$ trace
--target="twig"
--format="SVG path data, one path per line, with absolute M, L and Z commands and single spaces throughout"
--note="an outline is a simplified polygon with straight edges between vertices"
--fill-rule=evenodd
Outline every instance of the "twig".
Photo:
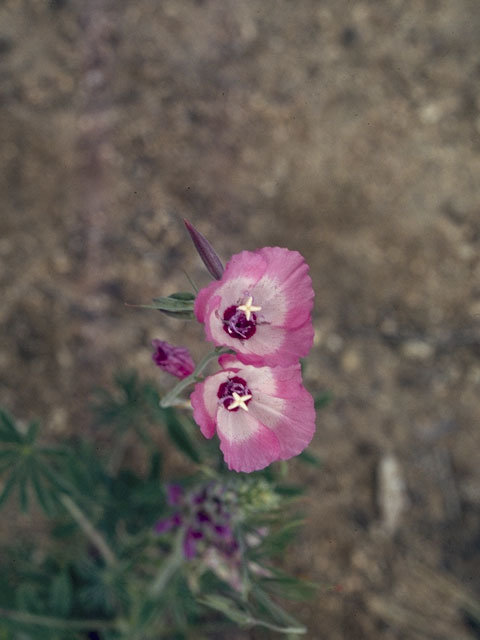
M 70 497 L 64 494 L 60 498 L 62 503 L 85 534 L 102 555 L 107 565 L 112 566 L 117 563 L 117 558 L 99 531 L 98 531 L 87 517 Z

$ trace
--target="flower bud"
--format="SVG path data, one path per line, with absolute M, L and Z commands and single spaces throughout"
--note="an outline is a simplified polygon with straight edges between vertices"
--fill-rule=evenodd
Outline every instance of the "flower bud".
M 181 379 L 185 378 L 194 372 L 195 366 L 194 362 L 190 355 L 188 349 L 172 345 L 165 341 L 155 339 L 151 342 L 155 350 L 152 355 L 152 359 L 156 365 L 168 373 Z
M 199 232 L 186 220 L 184 220 L 185 225 L 191 237 L 196 249 L 207 269 L 214 279 L 220 280 L 224 272 L 224 268 L 220 259 L 211 245 L 205 237 Z

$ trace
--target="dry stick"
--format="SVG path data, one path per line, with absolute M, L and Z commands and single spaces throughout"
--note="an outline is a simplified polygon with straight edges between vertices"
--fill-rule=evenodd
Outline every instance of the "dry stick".
M 62 503 L 85 534 L 102 555 L 107 565 L 112 566 L 117 563 L 117 558 L 103 537 L 90 521 L 70 497 L 64 494 L 60 499 Z

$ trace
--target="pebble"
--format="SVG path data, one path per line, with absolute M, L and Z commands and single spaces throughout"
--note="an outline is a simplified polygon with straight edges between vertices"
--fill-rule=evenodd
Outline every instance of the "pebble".
M 402 345 L 401 350 L 402 355 L 408 359 L 415 360 L 425 360 L 431 357 L 434 353 L 434 347 L 430 344 L 422 340 L 408 340 Z

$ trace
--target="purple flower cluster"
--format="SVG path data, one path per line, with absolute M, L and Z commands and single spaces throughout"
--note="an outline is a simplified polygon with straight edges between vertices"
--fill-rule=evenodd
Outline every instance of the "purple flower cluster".
M 167 489 L 168 504 L 176 509 L 168 518 L 157 521 L 154 528 L 157 533 L 162 534 L 168 531 L 181 528 L 183 532 L 183 551 L 186 558 L 191 559 L 208 548 L 214 547 L 224 555 L 232 557 L 238 549 L 238 544 L 235 538 L 232 526 L 231 501 L 225 499 L 225 488 L 212 482 L 188 493 L 178 485 L 170 485 Z

